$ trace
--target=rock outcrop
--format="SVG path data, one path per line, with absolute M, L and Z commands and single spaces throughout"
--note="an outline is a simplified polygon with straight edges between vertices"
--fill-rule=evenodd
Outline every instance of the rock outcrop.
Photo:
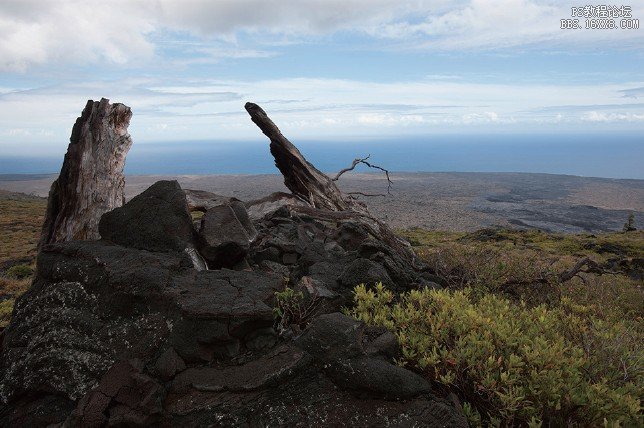
M 125 199 L 123 170 L 126 156 L 132 144 L 132 140 L 127 131 L 132 113 L 129 107 L 119 103 L 111 104 L 105 98 L 98 102 L 89 100 L 81 115 L 76 121 L 70 138 L 70 142 L 59 177 L 54 181 L 49 192 L 48 205 L 39 245 L 72 240 L 99 239 L 98 224 L 103 214 L 124 204 Z
M 199 230 L 199 252 L 206 260 L 210 268 L 234 267 L 237 263 L 241 262 L 247 254 L 250 246 L 257 236 L 257 232 L 251 222 L 243 202 L 236 200 L 231 201 L 208 209 L 202 218 Z
M 182 426 L 466 426 L 465 419 L 454 403 L 434 395 L 430 383 L 421 376 L 393 363 L 400 353 L 396 337 L 385 329 L 370 327 L 339 312 L 343 306 L 350 305 L 354 285 L 382 281 L 397 291 L 433 285 L 393 233 L 363 210 L 320 209 L 293 195 L 275 194 L 258 201 L 245 202 L 204 192 L 185 191 L 174 181 L 160 181 L 121 207 L 104 214 L 100 222 L 101 240 L 58 242 L 42 246 L 38 259 L 37 274 L 31 289 L 17 300 L 11 323 L 5 331 L 0 357 L 0 426 L 11 426 Z M 310 311 L 295 323 L 283 324 L 276 319 L 276 294 L 288 286 L 301 293 Z M 209 269 L 197 265 L 194 255 L 205 256 Z M 203 211 L 202 221 L 193 221 L 189 211 Z

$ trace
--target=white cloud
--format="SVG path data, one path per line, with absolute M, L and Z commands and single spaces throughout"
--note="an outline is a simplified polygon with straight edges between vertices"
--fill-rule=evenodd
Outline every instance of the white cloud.
M 421 2 L 393 0 L 286 0 L 273 1 L 261 0 L 220 0 L 216 1 L 198 0 L 189 1 L 159 0 L 163 22 L 170 26 L 200 33 L 206 35 L 227 35 L 232 38 L 239 31 L 287 34 L 324 34 L 343 29 L 378 25 L 403 14 L 421 9 L 416 5 L 429 2 Z M 442 1 L 432 3 L 443 4 L 448 2 Z
M 612 113 L 592 111 L 582 115 L 581 118 L 582 121 L 591 122 L 644 122 L 644 113 L 640 114 L 630 113 Z
M 422 115 L 411 115 L 387 113 L 370 113 L 359 115 L 356 120 L 359 124 L 382 126 L 405 126 L 423 123 L 425 120 Z
M 252 58 L 276 55 L 265 46 L 305 42 L 339 32 L 350 32 L 369 35 L 380 42 L 374 42 L 375 47 L 429 50 L 494 49 L 521 46 L 531 46 L 539 48 L 565 45 L 571 48 L 606 46 L 618 48 L 640 46 L 644 39 L 643 31 L 560 30 L 559 20 L 571 17 L 569 5 L 551 0 L 472 0 L 468 1 L 376 0 L 217 0 L 143 0 L 139 1 L 67 0 L 52 1 L 32 0 L 5 0 L 0 3 L 0 71 L 25 71 L 34 66 L 71 62 L 76 65 L 89 63 L 144 64 L 163 52 L 164 41 L 171 43 L 189 35 L 196 38 L 204 47 L 187 51 L 193 55 L 183 61 L 187 64 L 211 62 L 221 58 Z M 636 0 L 629 3 L 635 13 L 644 10 L 644 0 Z
M 130 2 L 58 1 L 10 0 L 0 3 L 0 70 L 11 71 L 24 71 L 33 66 L 58 61 L 73 61 L 81 64 L 106 60 L 113 63 L 124 64 L 138 58 L 144 59 L 152 56 L 155 47 L 146 39 L 146 35 L 155 29 L 152 22 L 144 18 L 150 7 L 146 3 Z
M 221 57 L 250 58 L 271 56 L 275 53 L 259 49 L 246 49 L 234 44 L 238 32 L 255 33 L 260 45 L 264 38 L 270 40 L 272 36 L 285 35 L 307 36 L 328 34 L 341 29 L 376 25 L 393 17 L 406 4 L 391 0 L 313 0 L 309 1 L 291 0 L 270 1 L 262 0 L 233 1 L 229 0 L 208 1 L 204 0 L 144 0 L 140 1 L 66 0 L 53 1 L 31 0 L 6 0 L 0 3 L 0 71 L 25 71 L 31 67 L 57 61 L 62 62 L 71 61 L 77 64 L 100 62 L 123 64 L 151 59 L 162 40 L 154 40 L 163 34 L 171 40 L 181 37 L 175 33 L 181 31 L 201 37 L 205 46 L 193 51 L 193 62 L 207 62 Z M 229 42 L 224 49 L 220 46 L 222 42 Z M 213 38 L 216 42 L 212 48 Z
M 261 105 L 289 138 L 333 140 L 356 137 L 423 135 L 446 132 L 475 132 L 480 129 L 512 131 L 516 132 L 574 130 L 586 129 L 590 126 L 605 126 L 609 129 L 641 129 L 644 122 L 644 106 L 624 106 L 620 91 L 625 87 L 644 87 L 644 82 L 633 82 L 623 85 L 562 85 L 484 84 L 461 81 L 416 81 L 381 83 L 336 79 L 280 79 L 257 81 L 227 80 L 193 80 L 189 85 L 183 82 L 175 86 L 160 79 L 145 78 L 86 82 L 81 85 L 67 84 L 0 94 L 0 155 L 26 151 L 24 144 L 33 144 L 40 153 L 64 153 L 72 126 L 89 97 L 97 99 L 103 96 L 130 106 L 134 112 L 129 131 L 138 145 L 160 141 L 215 140 L 258 140 L 263 138 L 242 107 L 247 100 Z M 598 106 L 589 111 L 579 112 L 577 106 Z M 56 108 L 52 109 L 51 99 L 56 99 Z
M 462 123 L 466 124 L 487 123 L 513 123 L 514 120 L 507 119 L 503 120 L 499 118 L 499 115 L 495 112 L 488 111 L 481 113 L 472 113 L 466 114 L 462 116 Z
M 415 49 L 465 50 L 480 49 L 499 49 L 523 46 L 538 48 L 564 46 L 575 49 L 604 47 L 611 46 L 615 48 L 639 47 L 644 39 L 643 32 L 617 29 L 612 31 L 592 30 L 583 28 L 578 30 L 561 29 L 561 19 L 571 19 L 571 6 L 579 6 L 552 0 L 472 0 L 455 6 L 446 13 L 428 13 L 425 19 L 419 22 L 402 21 L 386 24 L 381 28 L 374 28 L 372 34 L 395 39 L 405 39 L 416 37 L 418 43 L 409 47 Z M 636 14 L 644 8 L 644 1 L 638 0 L 629 3 Z M 581 18 L 580 25 L 584 28 L 585 22 Z

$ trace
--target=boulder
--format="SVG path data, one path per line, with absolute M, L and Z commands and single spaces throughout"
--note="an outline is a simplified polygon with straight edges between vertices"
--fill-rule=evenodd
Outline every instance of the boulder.
M 429 383 L 420 376 L 393 364 L 383 357 L 391 353 L 391 343 L 386 343 L 389 338 L 383 331 L 382 343 L 377 342 L 369 347 L 369 354 L 365 348 L 365 325 L 338 312 L 317 317 L 296 341 L 299 346 L 311 354 L 320 364 L 335 384 L 345 389 L 353 389 L 392 399 L 400 399 L 413 397 L 432 391 Z
M 154 370 L 160 379 L 164 381 L 170 380 L 178 373 L 186 369 L 185 363 L 183 360 L 171 346 L 161 354 L 161 355 L 157 360 L 154 366 Z
M 326 372 L 333 380 L 335 384 L 343 388 L 366 392 L 374 395 L 390 399 L 402 399 L 415 397 L 431 391 L 431 386 L 424 378 L 410 371 L 382 359 L 369 356 L 364 356 L 359 358 L 347 359 L 340 359 L 327 364 Z
M 224 196 L 201 190 L 184 189 L 185 195 L 190 212 L 197 211 L 205 212 L 209 209 L 221 205 L 230 203 L 232 201 L 238 201 L 236 198 Z
M 340 313 L 323 314 L 316 318 L 307 329 L 304 334 L 296 340 L 297 345 L 324 362 L 343 359 L 348 359 L 360 356 L 364 354 L 362 343 L 362 336 L 365 325 Z
M 243 260 L 249 249 L 250 243 L 256 238 L 257 233 L 247 214 L 244 204 L 239 201 L 231 201 L 229 203 L 209 208 L 201 220 L 201 226 L 199 232 L 199 251 L 206 260 L 210 268 L 216 269 L 224 267 L 231 267 Z
M 142 193 L 135 197 L 122 207 L 113 210 L 103 215 L 99 224 L 100 235 L 103 239 L 126 247 L 156 252 L 161 251 L 183 251 L 187 248 L 195 248 L 195 234 L 185 195 L 177 181 L 158 181 Z
M 393 284 L 385 267 L 380 264 L 364 258 L 358 258 L 349 263 L 339 277 L 338 280 L 343 286 L 352 288 L 360 284 L 371 285 L 381 282 L 387 287 L 391 288 Z
M 175 393 L 186 392 L 193 388 L 198 391 L 211 392 L 234 391 L 239 392 L 256 390 L 278 384 L 285 379 L 295 375 L 300 369 L 308 364 L 311 359 L 310 355 L 292 346 L 282 346 L 255 360 L 240 365 L 221 367 L 197 367 L 186 370 L 174 379 L 170 390 Z

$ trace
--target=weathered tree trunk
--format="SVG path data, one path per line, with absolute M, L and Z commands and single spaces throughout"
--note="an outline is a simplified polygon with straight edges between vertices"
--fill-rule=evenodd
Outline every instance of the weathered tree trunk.
M 132 114 L 130 108 L 120 103 L 110 104 L 106 98 L 98 102 L 89 100 L 81 115 L 76 121 L 70 138 L 70 142 L 59 177 L 52 185 L 49 194 L 48 205 L 39 245 L 72 240 L 86 240 L 99 239 L 98 226 L 101 215 L 124 204 L 124 186 L 125 180 L 123 172 L 126 155 L 132 144 L 132 140 L 127 131 Z
M 367 213 L 364 205 L 342 194 L 333 181 L 328 176 L 321 172 L 305 159 L 298 149 L 286 138 L 267 115 L 262 108 L 253 103 L 246 103 L 245 108 L 250 115 L 252 120 L 271 141 L 270 150 L 275 159 L 275 164 L 284 177 L 284 183 L 291 192 L 309 203 L 312 207 L 336 211 L 352 210 L 358 212 Z
M 394 249 L 403 259 L 415 266 L 419 267 L 420 263 L 407 242 L 397 237 L 395 233 L 384 223 L 371 215 L 364 204 L 345 195 L 341 192 L 332 179 L 314 167 L 282 133 L 267 115 L 262 108 L 253 103 L 246 103 L 245 108 L 250 115 L 252 120 L 270 140 L 270 150 L 275 159 L 276 165 L 284 177 L 284 183 L 294 195 L 309 203 L 312 208 L 297 206 L 291 206 L 291 211 L 319 218 L 323 218 L 341 221 L 357 221 L 367 228 L 371 234 Z

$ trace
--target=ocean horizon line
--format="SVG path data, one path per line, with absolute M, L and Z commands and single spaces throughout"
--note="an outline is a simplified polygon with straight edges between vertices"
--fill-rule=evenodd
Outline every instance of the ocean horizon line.
M 413 172 L 517 172 L 555 174 L 623 179 L 644 179 L 644 169 L 641 165 L 644 158 L 644 136 L 635 134 L 595 135 L 582 134 L 553 136 L 549 134 L 531 135 L 474 135 L 444 136 L 437 140 L 415 139 L 389 141 L 385 139 L 341 144 L 330 141 L 312 141 L 298 142 L 297 147 L 310 162 L 322 171 L 337 171 L 348 166 L 354 158 L 371 155 L 370 161 L 391 171 Z M 267 144 L 254 141 L 216 144 L 205 141 L 186 141 L 171 143 L 147 144 L 134 144 L 127 157 L 125 174 L 148 175 L 264 174 L 277 172 Z M 0 173 L 45 174 L 59 172 L 65 153 L 30 156 L 0 154 Z M 360 166 L 355 172 L 365 171 Z

